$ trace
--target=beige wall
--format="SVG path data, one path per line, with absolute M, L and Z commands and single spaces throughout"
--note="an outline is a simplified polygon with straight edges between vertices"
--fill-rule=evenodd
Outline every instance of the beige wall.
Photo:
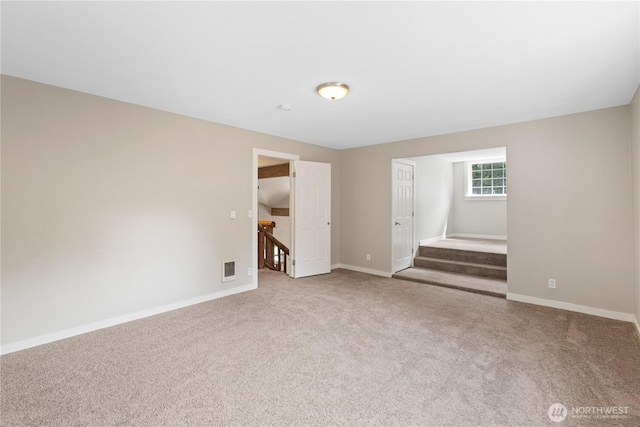
M 2 75 L 2 345 L 62 331 L 251 284 L 247 269 L 252 266 L 255 231 L 247 213 L 252 207 L 252 187 L 253 147 L 301 155 L 301 159 L 332 163 L 333 203 L 332 263 L 340 262 L 339 173 L 338 151 L 132 105 Z M 221 284 L 221 261 L 234 258 L 237 262 L 237 280 Z M 229 220 L 229 210 L 237 210 L 237 219 Z
M 506 238 L 507 234 L 507 200 L 465 200 L 465 175 L 464 170 L 465 166 L 465 162 L 457 162 L 453 164 L 453 178 L 454 188 L 452 208 L 452 225 L 447 232 L 448 235 L 454 234 L 461 235 L 492 236 L 498 238 Z
M 390 159 L 473 150 L 506 146 L 509 167 L 508 228 L 509 243 L 508 282 L 510 293 L 630 314 L 634 312 L 632 215 L 631 194 L 631 173 L 628 160 L 630 149 L 630 107 L 613 108 L 511 125 L 346 150 L 341 152 L 341 263 L 386 272 L 391 271 Z M 548 278 L 557 279 L 557 289 L 548 289 Z M 366 252 L 373 254 L 371 263 L 364 261 Z
M 635 296 L 635 311 L 636 321 L 640 324 L 640 86 L 634 95 L 631 105 L 631 125 L 632 123 L 631 135 L 632 153 L 631 158 L 633 174 L 633 199 L 634 245 L 635 249 L 634 256 L 634 269 L 635 273 L 634 282 L 636 295 Z
M 629 106 L 511 125 L 348 150 L 338 151 L 172 114 L 9 77 L 2 76 L 2 341 L 3 345 L 251 284 L 247 269 L 252 265 L 254 229 L 246 213 L 252 206 L 252 147 L 301 155 L 301 159 L 332 163 L 332 263 L 391 272 L 391 159 L 413 157 L 506 146 L 509 165 L 509 292 L 640 316 L 640 141 L 639 94 Z M 237 259 L 238 280 L 223 285 L 220 280 L 220 261 L 230 258 Z M 547 278 L 557 278 L 558 289 L 548 289 Z M 230 209 L 238 210 L 237 220 L 228 219 Z

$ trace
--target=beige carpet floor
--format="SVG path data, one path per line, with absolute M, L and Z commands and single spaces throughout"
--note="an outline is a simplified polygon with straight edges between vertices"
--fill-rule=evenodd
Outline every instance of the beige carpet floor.
M 1 425 L 13 425 L 136 425 L 145 426 L 168 425 L 228 425 L 455 426 L 640 425 L 640 342 L 632 324 L 417 283 L 339 270 L 331 274 L 293 281 L 278 273 L 261 271 L 259 290 L 224 298 L 7 355 L 1 357 Z M 563 403 L 571 413 L 573 407 L 628 407 L 625 419 L 568 418 L 561 424 L 552 423 L 547 415 L 550 404 Z

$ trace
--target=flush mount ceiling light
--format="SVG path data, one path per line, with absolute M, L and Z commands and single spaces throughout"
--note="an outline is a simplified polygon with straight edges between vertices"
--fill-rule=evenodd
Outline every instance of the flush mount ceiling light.
M 328 82 L 318 85 L 316 88 L 316 92 L 322 97 L 329 100 L 338 100 L 345 97 L 349 92 L 349 87 L 347 84 L 336 82 Z

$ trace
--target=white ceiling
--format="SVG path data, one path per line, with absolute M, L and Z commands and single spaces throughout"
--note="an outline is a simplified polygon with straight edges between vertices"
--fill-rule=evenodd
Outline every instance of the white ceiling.
M 639 2 L 54 2 L 1 2 L 1 73 L 194 117 L 335 148 L 347 148 L 498 125 L 628 104 L 640 82 L 639 49 L 640 41 Z M 342 81 L 352 86 L 352 92 L 341 101 L 327 101 L 314 94 L 315 85 L 328 81 Z M 292 111 L 280 111 L 277 106 L 285 103 L 294 105 Z

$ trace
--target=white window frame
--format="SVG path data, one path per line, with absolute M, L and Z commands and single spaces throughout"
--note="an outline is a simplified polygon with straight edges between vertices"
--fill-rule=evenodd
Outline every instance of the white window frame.
M 471 168 L 473 164 L 496 163 L 502 162 L 506 163 L 506 158 L 498 158 L 496 159 L 488 159 L 469 161 L 465 162 L 464 169 L 465 180 L 464 199 L 467 200 L 503 200 L 503 201 L 507 199 L 507 194 L 500 195 L 490 194 L 471 194 L 472 188 L 472 177 Z

